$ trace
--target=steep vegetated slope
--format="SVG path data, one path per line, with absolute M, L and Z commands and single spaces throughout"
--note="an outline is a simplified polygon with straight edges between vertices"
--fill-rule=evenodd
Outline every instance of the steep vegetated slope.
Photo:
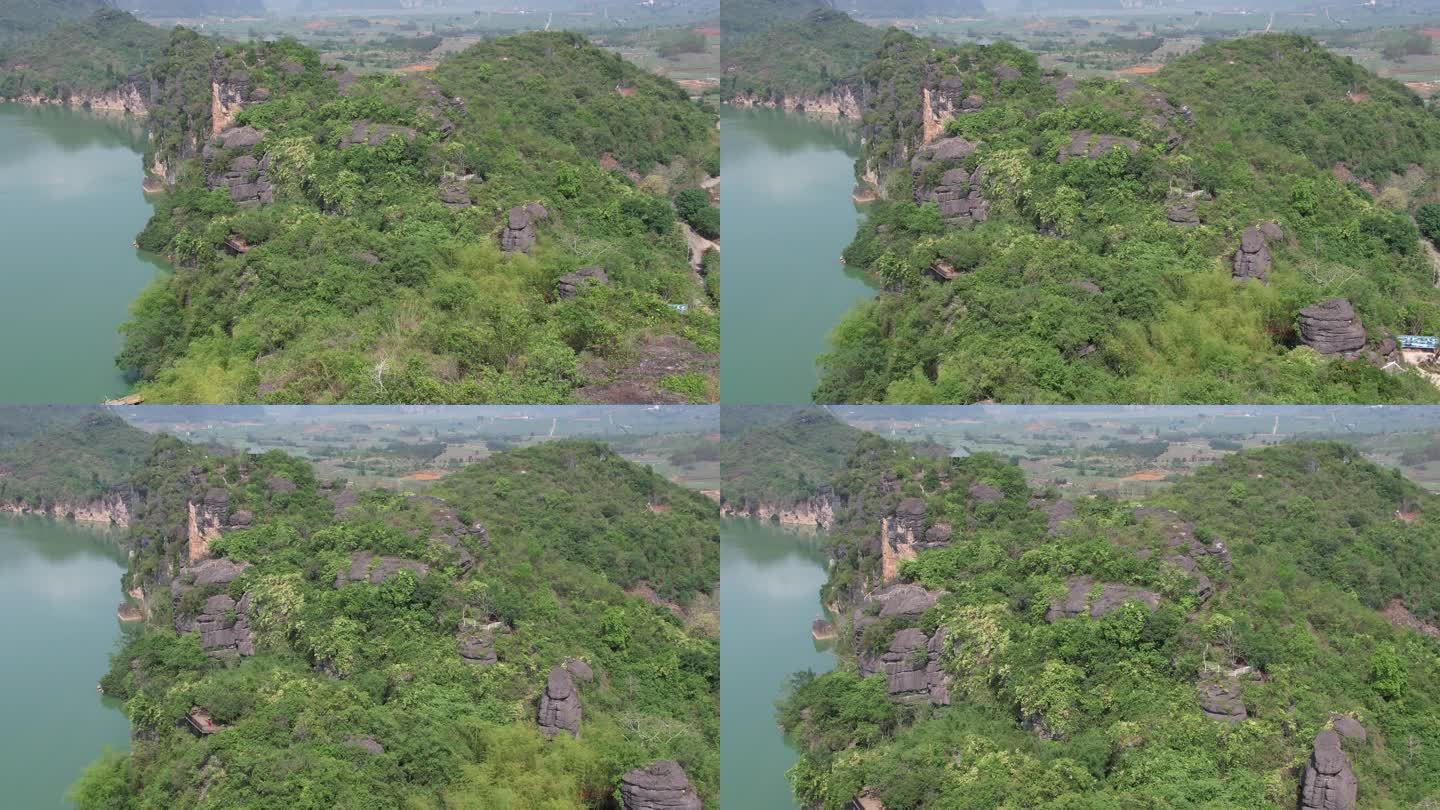
M 818 511 L 809 508 L 820 486 L 834 480 L 842 471 L 864 433 L 818 411 L 809 409 L 777 409 L 770 419 L 748 425 L 725 425 L 721 461 L 724 478 L 722 507 L 725 513 L 815 525 L 828 523 L 823 507 Z
M 146 459 L 155 438 L 118 417 L 91 409 L 62 410 L 60 414 L 35 417 L 35 432 L 18 439 L 13 445 L 0 448 L 0 511 L 33 513 L 123 524 L 128 523 L 128 481 Z M 12 416 L 48 409 L 8 409 L 2 414 L 9 429 L 15 426 Z
M 721 10 L 722 53 L 730 48 L 778 23 L 797 19 L 815 11 L 830 8 L 832 4 L 821 0 L 733 0 L 723 4 Z
M 724 74 L 721 84 L 722 96 L 731 103 L 767 105 L 859 115 L 858 102 L 830 92 L 840 80 L 855 76 L 879 48 L 884 34 L 880 29 L 860 23 L 842 12 L 822 8 L 795 20 L 781 20 L 723 52 Z
M 51 100 L 144 113 L 148 111 L 146 70 L 159 59 L 170 37 L 167 33 L 122 11 L 104 9 L 89 17 L 60 24 L 37 38 L 5 52 L 0 60 L 0 98 L 22 98 Z
M 718 807 L 718 634 L 711 601 L 718 578 L 718 535 L 712 502 L 623 459 L 601 443 L 567 441 L 500 453 L 422 497 L 318 482 L 307 462 L 276 452 L 255 456 L 219 454 L 162 436 L 132 483 L 127 589 L 145 613 L 145 629 L 128 641 L 101 682 L 105 694 L 123 698 L 133 727 L 132 750 L 96 761 L 73 790 L 80 808 L 179 808 L 223 805 L 307 808 L 564 808 L 651 807 L 636 800 L 646 787 L 691 807 Z
M 1322 807 L 1413 807 L 1440 796 L 1440 610 L 1431 587 L 1440 569 L 1436 497 L 1337 443 L 1300 443 L 1233 454 L 1138 505 L 1101 497 L 1072 502 L 1055 492 L 1033 491 L 1018 465 L 985 453 L 961 459 L 930 458 L 905 445 L 867 434 L 827 493 L 835 518 L 830 544 L 834 564 L 822 595 L 838 626 L 840 665 L 828 675 L 797 674 L 779 708 L 780 722 L 805 751 L 789 777 L 806 807 L 838 808 L 857 798 L 888 810 L 919 808 Z
M 1032 56 L 1009 45 L 945 47 L 891 30 L 880 53 L 847 89 L 862 101 L 865 149 L 856 174 L 882 194 L 844 258 L 883 277 L 888 291 L 844 320 L 826 357 L 816 401 L 972 402 L 981 400 L 1158 402 L 1273 401 L 1435 401 L 1436 389 L 1401 361 L 1394 336 L 1440 331 L 1440 292 L 1409 212 L 1436 197 L 1440 126 L 1414 94 L 1299 36 L 1265 35 L 1209 45 L 1164 68 L 1150 84 L 1064 78 L 1043 73 Z
M 699 273 L 712 263 L 693 260 L 672 196 L 702 225 L 691 190 L 719 169 L 714 114 L 689 100 L 677 85 L 646 73 L 571 33 L 533 33 L 473 46 L 427 75 L 357 77 L 320 66 L 319 55 L 292 42 L 221 46 L 184 30 L 176 32 L 156 72 L 150 186 L 165 193 L 138 243 L 172 257 L 177 272 L 148 289 L 136 304 L 118 362 L 139 379 L 138 390 L 148 401 L 429 402 L 679 401 L 715 398 L 719 316 Z

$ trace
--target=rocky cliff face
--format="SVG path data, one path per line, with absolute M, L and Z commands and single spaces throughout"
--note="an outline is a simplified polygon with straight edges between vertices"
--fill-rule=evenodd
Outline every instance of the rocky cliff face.
M 752 95 L 736 96 L 727 102 L 738 107 L 760 107 L 859 120 L 863 111 L 863 86 L 846 84 L 836 86 L 822 93 L 787 97 L 760 97 Z
M 138 79 L 132 79 L 111 90 L 74 94 L 64 97 L 53 97 L 42 94 L 26 94 L 7 99 L 17 103 L 37 105 L 41 104 L 62 105 L 87 108 L 91 110 L 124 113 L 139 116 L 149 115 L 151 108 L 148 87 Z
M 836 508 L 841 504 L 831 487 L 825 486 L 818 489 L 814 496 L 793 504 L 779 504 L 766 502 L 739 504 L 722 500 L 721 512 L 724 517 L 749 517 L 765 522 L 776 522 L 784 525 L 801 526 L 829 530 L 834 526 Z
M 17 502 L 0 502 L 0 513 L 32 515 L 58 519 L 67 519 L 81 522 L 113 525 L 126 528 L 130 524 L 132 491 L 127 485 L 115 485 L 97 499 L 86 501 L 59 501 L 39 506 Z
M 202 500 L 192 500 L 187 503 L 188 516 L 186 558 L 189 563 L 194 563 L 208 556 L 210 542 L 220 537 L 222 528 L 228 516 L 228 495 L 224 490 L 214 489 L 208 492 Z

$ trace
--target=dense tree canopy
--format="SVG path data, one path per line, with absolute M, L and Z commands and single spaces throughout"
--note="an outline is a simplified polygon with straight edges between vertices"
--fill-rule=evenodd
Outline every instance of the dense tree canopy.
M 1440 795 L 1440 643 L 1407 625 L 1440 622 L 1432 585 L 1440 571 L 1440 532 L 1433 523 L 1437 497 L 1339 443 L 1304 442 L 1234 453 L 1140 504 L 1095 497 L 1072 503 L 1073 512 L 1055 511 L 1060 494 L 1032 490 L 1019 466 L 987 453 L 947 460 L 868 434 L 831 482 L 837 495 L 837 519 L 828 541 L 834 561 L 821 599 L 837 608 L 839 666 L 830 674 L 798 673 L 779 705 L 778 719 L 805 753 L 789 777 L 804 806 L 838 810 L 859 795 L 878 798 L 886 809 L 967 808 L 1292 807 L 1312 741 L 1336 714 L 1361 721 L 1370 740 L 1344 745 L 1359 780 L 1362 807 L 1413 807 Z M 937 654 L 950 705 L 892 696 L 884 673 L 862 678 L 856 662 L 879 653 L 907 627 L 941 640 Z M 895 580 L 884 579 L 882 517 L 894 524 L 897 505 L 923 502 L 922 534 L 941 524 L 954 535 L 899 562 Z M 1052 612 L 1079 576 L 1096 583 L 1086 599 L 1117 585 L 1154 595 L 1153 609 L 1134 598 L 1119 600 L 1102 614 L 1055 618 Z M 873 596 L 893 581 L 924 589 L 934 602 L 920 614 L 881 612 Z M 1206 717 L 1198 702 L 1207 684 L 1234 685 L 1246 719 L 1231 723 Z M 1193 574 L 1172 562 L 1184 548 L 1199 549 Z
M 639 365 L 656 344 L 675 345 L 695 359 L 682 372 L 713 379 L 719 319 L 690 258 L 671 198 L 719 171 L 714 114 L 688 99 L 683 90 L 572 34 L 538 32 L 480 44 L 444 60 L 431 75 L 354 77 L 321 67 L 318 54 L 291 41 L 221 46 L 179 29 L 158 66 L 150 167 L 163 166 L 174 183 L 137 241 L 172 258 L 177 272 L 147 289 L 133 306 L 118 363 L 135 376 L 147 401 L 557 402 L 581 399 Z M 212 76 L 217 70 L 251 94 L 230 126 L 255 128 L 264 138 L 239 150 L 212 136 Z M 500 237 L 511 209 L 538 202 L 549 215 L 533 224 L 533 250 L 502 252 Z M 270 183 L 275 202 L 241 207 L 214 179 L 233 165 L 247 167 L 230 184 Z M 607 281 L 561 295 L 559 278 L 592 265 L 604 268 Z M 659 379 L 638 396 L 659 400 L 667 380 Z M 700 386 L 700 397 L 714 399 L 714 384 Z
M 824 402 L 1061 402 L 1340 402 L 1435 401 L 1440 395 L 1421 375 L 1382 373 L 1383 358 L 1327 356 L 1301 344 L 1297 313 L 1317 301 L 1341 296 L 1354 305 L 1372 351 L 1390 335 L 1440 332 L 1440 296 L 1410 213 L 1440 196 L 1440 124 L 1410 91 L 1294 35 L 1266 35 L 1211 44 L 1169 64 L 1147 84 L 1095 79 L 1077 82 L 1043 74 L 1033 56 L 1009 45 L 945 47 L 893 30 L 862 74 L 870 101 L 862 125 L 868 141 L 858 171 L 878 173 L 886 191 L 845 253 L 847 265 L 865 267 L 883 277 L 889 290 L 854 312 L 836 329 L 814 398 Z M 915 189 L 930 190 L 952 169 L 963 169 L 990 205 L 982 223 L 946 224 L 934 203 L 915 204 Z M 1279 223 L 1267 283 L 1233 280 L 1231 264 L 1243 230 L 1267 222 Z M 951 114 L 941 134 L 921 115 L 922 89 L 978 104 L 977 110 Z M 958 136 L 979 147 L 963 158 L 911 165 L 923 141 Z M 1117 139 L 1088 158 L 1057 159 L 1079 134 Z M 942 283 L 926 273 L 941 261 L 957 275 Z
M 308 463 L 277 451 L 252 457 L 210 452 L 164 436 L 132 481 L 140 496 L 126 542 L 133 552 L 125 586 L 144 590 L 148 622 L 117 654 L 101 683 L 106 693 L 123 699 L 135 733 L 131 753 L 97 760 L 72 790 L 81 810 L 280 805 L 297 808 L 601 808 L 609 805 L 621 773 L 659 759 L 678 759 L 710 809 L 718 806 L 718 630 L 712 600 L 718 578 L 718 538 L 713 503 L 621 458 L 601 443 L 565 441 L 500 453 L 457 474 L 429 496 L 357 490 L 318 481 Z M 545 739 L 536 726 L 536 704 L 551 669 L 573 658 L 593 671 L 593 680 L 577 679 L 584 711 L 578 738 Z M 200 610 L 216 610 L 217 600 L 230 610 L 212 620 L 224 623 L 243 613 L 254 636 L 254 655 L 202 651 L 201 631 L 176 632 Z M 227 527 L 197 562 L 189 517 L 197 507 Z M 408 562 L 388 575 L 347 579 L 360 552 Z M 243 565 L 227 583 L 188 585 L 202 565 Z M 220 729 L 202 736 L 176 725 L 198 706 Z M 456 649 L 484 633 L 492 660 L 466 660 Z

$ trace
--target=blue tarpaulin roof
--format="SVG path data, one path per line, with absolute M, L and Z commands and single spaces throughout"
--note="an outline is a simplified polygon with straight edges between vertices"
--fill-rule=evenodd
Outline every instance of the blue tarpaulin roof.
M 1400 335 L 1397 338 L 1399 345 L 1404 348 L 1417 349 L 1436 349 L 1440 342 L 1440 338 L 1433 336 Z

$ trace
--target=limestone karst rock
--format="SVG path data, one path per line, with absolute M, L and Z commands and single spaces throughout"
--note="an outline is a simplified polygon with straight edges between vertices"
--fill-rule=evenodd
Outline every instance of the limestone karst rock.
M 1348 300 L 1341 298 L 1332 298 L 1314 304 L 1301 310 L 1299 319 L 1302 342 L 1323 354 L 1335 355 L 1358 351 L 1364 347 L 1366 340 L 1366 332 Z
M 620 792 L 624 810 L 700 810 L 702 802 L 698 794 L 691 785 L 682 767 L 674 760 L 661 760 L 625 773 L 621 778 Z
M 1358 791 L 1358 783 L 1348 758 L 1341 748 L 1340 736 L 1334 730 L 1326 729 L 1317 735 L 1310 760 L 1305 770 L 1302 780 L 1299 810 L 1351 810 L 1355 807 Z
M 1335 731 L 1343 738 L 1359 742 L 1366 742 L 1369 736 L 1363 725 L 1353 718 L 1342 714 L 1331 714 L 1332 724 Z
M 562 732 L 578 738 L 582 714 L 580 697 L 571 674 L 563 665 L 557 665 L 550 672 L 538 706 L 537 720 L 541 733 L 552 738 Z

